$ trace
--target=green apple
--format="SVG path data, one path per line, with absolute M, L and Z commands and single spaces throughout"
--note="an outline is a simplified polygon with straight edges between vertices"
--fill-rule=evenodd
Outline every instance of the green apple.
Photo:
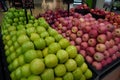
M 83 56 L 79 54 L 77 54 L 76 58 L 75 56 L 75 60 L 76 62 L 78 67 L 80 67 L 85 61 Z
M 82 76 L 82 72 L 81 68 L 78 67 L 78 68 L 73 71 L 74 80 L 80 80 L 81 76 Z
M 17 68 L 15 71 L 15 76 L 17 80 L 18 78 L 18 80 L 22 77 L 21 68 L 22 67 Z
M 40 59 L 37 58 L 33 60 L 32 61 L 30 64 L 30 69 L 33 74 L 40 74 L 44 71 L 45 67 L 45 66 L 44 62 Z
M 15 34 L 14 37 L 13 35 L 11 39 L 12 41 L 13 42 L 17 41 L 17 36 Z
M 23 54 L 24 53 L 29 50 L 34 49 L 34 44 L 30 41 L 27 41 L 21 46 L 22 50 Z
M 32 20 L 35 20 L 35 17 L 34 16 L 30 16 L 31 21 Z
M 17 35 L 18 37 L 23 34 L 24 35 L 26 35 L 26 31 L 23 27 L 23 29 L 21 29 L 17 31 Z
M 21 80 L 28 80 L 28 79 L 24 77 L 24 78 L 19 79 Z
M 14 26 L 9 26 L 8 30 L 9 32 L 14 31 L 16 31 L 16 27 Z
M 40 76 L 34 75 L 30 75 L 32 76 L 29 76 L 27 80 L 41 80 Z
M 65 64 L 67 71 L 74 71 L 77 67 L 77 62 L 76 64 L 75 60 L 71 59 L 68 59 L 68 60 Z
M 25 26 L 23 25 L 18 25 L 17 28 L 17 30 L 25 29 Z
M 21 34 L 18 38 L 17 40 L 20 45 L 21 45 L 27 41 L 29 41 L 29 37 L 27 35 L 23 34 Z
M 26 29 L 27 36 L 28 34 L 30 37 L 31 33 L 35 33 L 36 31 L 34 27 L 30 27 Z
M 18 42 L 16 40 L 13 44 L 13 45 L 15 49 L 15 50 L 19 48 L 20 46 Z
M 32 20 L 28 20 L 29 23 L 33 24 L 35 22 Z
M 29 64 L 26 64 L 22 66 L 21 69 L 22 77 L 27 77 L 31 75 L 30 66 Z
M 62 77 L 55 77 L 55 80 L 63 80 Z
M 36 32 L 40 34 L 43 32 L 47 31 L 46 30 L 44 27 L 40 26 L 39 26 L 37 27 L 36 28 Z
M 4 48 L 6 50 L 10 49 L 9 48 L 8 45 L 5 45 Z
M 14 59 L 14 61 L 12 63 L 13 69 L 17 69 L 17 68 L 19 65 L 18 58 Z
M 59 43 L 62 49 L 66 49 L 70 44 L 70 42 L 66 39 L 64 38 L 60 40 Z
M 30 50 L 27 51 L 24 55 L 25 62 L 30 62 L 34 59 L 38 57 L 38 56 L 35 50 L 30 49 Z
M 63 80 L 74 80 L 73 74 L 71 72 L 67 72 L 63 77 Z
M 33 25 L 35 27 L 37 27 L 39 24 L 35 22 Z
M 15 17 L 19 17 L 19 13 L 18 12 L 14 12 L 14 15 Z M 15 19 L 15 18 L 14 17 L 14 19 Z
M 58 50 L 62 49 L 61 48 L 59 44 L 57 43 L 51 43 L 48 48 L 48 53 L 51 54 L 56 54 Z
M 40 35 L 41 38 L 44 38 L 49 36 L 48 32 L 46 30 L 44 33 L 43 31 Z
M 11 75 L 10 76 L 12 80 L 16 80 L 15 73 L 13 72 L 9 74 Z
M 19 15 L 24 17 L 25 15 L 24 11 L 19 11 Z
M 75 58 L 77 55 L 77 50 L 75 46 L 74 46 L 71 45 L 67 47 L 66 50 L 68 53 L 70 58 Z
M 54 67 L 58 64 L 58 60 L 56 55 L 54 54 L 49 54 L 44 58 L 45 62 L 45 65 L 50 68 Z
M 22 54 L 23 52 L 22 53 L 22 48 L 20 47 L 19 46 L 16 50 L 16 55 L 18 56 Z
M 65 75 L 66 71 L 66 69 L 65 65 L 61 64 L 59 64 L 55 67 L 54 71 L 56 76 L 60 77 L 61 76 Z
M 91 70 L 87 69 L 87 70 L 84 74 L 86 78 L 86 79 L 90 79 L 92 77 L 92 73 Z
M 41 50 L 36 50 L 36 52 L 38 56 L 38 58 L 41 58 L 39 59 L 43 58 L 43 55 Z
M 48 69 L 50 68 L 46 69 L 45 69 L 43 73 L 41 75 L 41 80 L 54 80 L 54 73 L 53 69 Z
M 16 22 L 11 24 L 14 26 L 17 26 L 18 24 Z
M 39 18 L 38 20 L 41 26 L 45 27 L 47 30 L 50 26 L 49 25 L 44 18 Z
M 12 64 L 10 64 L 8 65 L 8 69 L 11 73 L 13 71 L 13 67 Z
M 58 32 L 54 29 L 53 29 L 50 27 L 49 26 L 48 32 L 50 36 L 53 36 L 58 34 Z
M 12 44 L 12 40 L 9 40 L 7 43 L 8 46 L 10 47 Z
M 7 23 L 9 24 L 13 23 L 13 20 L 8 18 L 7 20 L 6 18 Z
M 10 64 L 12 61 L 11 57 L 9 55 L 7 58 L 7 62 Z
M 6 35 L 5 40 L 7 41 L 11 39 L 11 37 L 8 33 L 8 35 Z
M 35 48 L 38 50 L 40 50 L 41 48 L 41 50 L 45 48 L 46 46 L 45 40 L 41 38 L 37 39 L 34 41 Z
M 58 42 L 59 42 L 59 40 L 63 39 L 63 36 L 60 34 L 56 34 L 55 36 L 54 34 L 55 41 Z
M 26 29 L 33 27 L 33 24 L 29 23 L 27 24 L 26 25 L 25 27 L 28 28 Z
M 23 17 L 19 17 L 20 22 L 21 21 L 24 21 L 26 19 Z
M 40 38 L 39 34 L 35 33 L 31 33 L 30 38 L 32 41 L 33 41 Z
M 80 79 L 81 80 L 86 80 L 86 78 L 83 74 Z
M 81 68 L 82 72 L 85 73 L 87 71 L 88 67 L 86 63 L 83 63 L 80 68 Z
M 20 66 L 24 65 L 25 63 L 24 56 L 22 55 L 21 54 L 18 58 L 18 62 Z
M 48 54 L 48 48 L 44 48 L 42 51 L 43 57 L 46 57 Z
M 39 23 L 39 22 L 36 18 L 34 21 L 35 23 Z
M 17 22 L 18 24 L 19 20 L 18 18 L 14 18 L 13 20 L 16 24 Z
M 50 37 L 46 37 L 45 40 L 48 47 L 51 43 L 55 42 L 55 39 L 54 38 L 49 36 Z
M 16 52 L 14 52 L 10 54 L 10 57 L 12 61 L 17 57 Z
M 5 49 L 5 55 L 8 56 L 9 56 L 11 52 L 10 51 L 8 48 L 6 51 Z
M 58 57 L 59 63 L 64 63 L 68 60 L 69 56 L 67 52 L 64 50 L 59 50 L 56 55 Z
M 13 44 L 12 47 L 11 45 L 9 49 L 11 53 L 15 51 Z
M 21 22 L 18 22 L 19 25 L 23 24 L 22 25 L 25 23 Z

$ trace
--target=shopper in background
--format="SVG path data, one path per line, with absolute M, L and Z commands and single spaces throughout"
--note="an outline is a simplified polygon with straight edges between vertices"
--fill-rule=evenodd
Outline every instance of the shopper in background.
M 5 0 L 0 0 L 0 1 L 3 11 L 7 11 L 8 9 L 7 5 L 6 4 Z

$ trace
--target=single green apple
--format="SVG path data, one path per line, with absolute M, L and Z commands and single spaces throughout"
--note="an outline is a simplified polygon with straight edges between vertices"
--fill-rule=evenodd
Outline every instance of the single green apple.
M 18 62 L 20 66 L 24 65 L 25 63 L 24 56 L 22 55 L 21 54 L 18 58 Z
M 60 40 L 59 43 L 62 49 L 66 49 L 70 44 L 70 42 L 66 39 L 64 38 Z
M 51 43 L 55 42 L 55 39 L 54 38 L 49 36 L 50 37 L 46 37 L 45 40 L 48 47 Z
M 81 68 L 81 69 L 83 73 L 87 71 L 86 70 L 88 69 L 88 67 L 86 63 L 83 63 L 80 68 Z
M 73 71 L 74 80 L 80 80 L 81 76 L 82 76 L 82 72 L 81 68 L 78 67 L 78 68 Z
M 30 66 L 29 64 L 26 64 L 22 66 L 21 69 L 22 77 L 27 77 L 31 75 Z
M 73 74 L 71 72 L 67 72 L 63 77 L 63 80 L 74 80 Z
M 78 67 L 80 67 L 85 61 L 83 56 L 79 54 L 77 54 L 76 58 L 75 56 L 75 60 L 76 62 Z
M 36 75 L 30 75 L 27 80 L 41 80 L 40 76 Z
M 92 73 L 91 70 L 87 69 L 87 70 L 84 74 L 86 78 L 86 79 L 90 79 L 92 77 Z

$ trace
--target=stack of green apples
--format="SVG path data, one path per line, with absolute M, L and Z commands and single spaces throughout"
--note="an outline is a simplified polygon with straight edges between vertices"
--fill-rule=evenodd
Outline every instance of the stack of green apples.
M 31 19 L 31 22 L 33 23 L 29 23 L 25 25 L 17 25 L 19 24 L 18 22 L 16 26 L 11 23 L 12 25 L 8 26 L 4 25 L 2 28 L 3 41 L 5 46 L 4 46 L 6 58 L 8 63 L 8 68 L 10 72 L 10 76 L 12 80 L 86 80 L 91 78 L 92 77 L 92 73 L 85 62 L 83 56 L 79 55 L 75 46 L 70 45 L 70 42 L 66 39 L 61 36 L 58 32 L 50 27 L 44 19 L 45 18 L 40 18 L 37 20 Z M 14 20 L 13 17 L 12 20 Z M 7 20 L 6 23 L 7 25 Z

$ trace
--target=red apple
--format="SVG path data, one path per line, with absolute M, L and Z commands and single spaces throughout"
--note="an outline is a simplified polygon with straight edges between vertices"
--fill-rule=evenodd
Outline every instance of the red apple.
M 105 44 L 97 44 L 96 46 L 96 50 L 100 52 L 104 52 L 106 49 L 106 48 Z
M 70 37 L 71 40 L 75 40 L 77 36 L 75 36 L 77 35 L 72 33 L 70 36 Z
M 120 28 L 118 28 L 114 30 L 115 35 L 118 37 L 120 37 Z
M 93 56 L 95 53 L 95 48 L 93 47 L 88 47 L 86 50 L 87 54 L 91 56 Z
M 107 64 L 106 60 L 102 60 L 101 63 L 103 67 L 107 65 Z
M 88 45 L 94 47 L 96 44 L 96 39 L 92 38 L 88 40 Z
M 87 62 L 91 64 L 93 62 L 93 58 L 90 56 L 86 56 L 85 58 Z
M 107 25 L 106 23 L 107 30 L 112 32 L 114 30 L 114 26 L 113 25 L 108 23 Z
M 86 55 L 86 51 L 84 50 L 80 50 L 79 52 L 84 58 Z
M 115 53 L 119 50 L 117 45 L 114 45 L 112 48 L 114 49 Z
M 85 26 L 87 27 L 82 28 L 83 32 L 87 32 L 88 33 L 91 29 L 91 27 L 89 26 Z
M 90 36 L 86 33 L 87 34 L 83 34 L 82 39 L 82 41 L 88 41 L 89 37 Z
M 104 59 L 104 55 L 102 53 L 98 52 L 97 51 L 94 55 L 94 59 L 97 61 L 102 61 Z
M 82 42 L 81 38 L 76 38 L 75 40 L 76 44 L 80 45 L 81 41 Z
M 64 34 L 63 32 L 62 35 L 65 39 L 66 35 L 65 32 Z
M 120 38 L 116 38 L 118 37 L 114 38 L 114 40 L 116 45 L 120 43 Z
M 82 42 L 81 45 L 81 49 L 86 49 L 88 47 L 88 43 L 86 42 Z
M 75 25 L 74 28 L 73 26 L 71 31 L 73 32 L 71 33 L 77 33 L 78 29 Z
M 120 50 L 120 44 L 119 42 L 118 46 L 119 52 Z
M 118 58 L 120 58 L 120 52 L 118 51 L 115 53 Z
M 107 31 L 106 34 L 107 40 L 109 40 L 113 38 L 113 36 L 111 32 Z
M 70 36 L 71 34 L 71 30 L 67 30 L 66 32 L 66 36 Z
M 75 45 L 75 41 L 70 41 L 71 46 L 72 45 Z
M 109 41 L 106 41 L 105 43 L 106 49 L 108 49 L 112 47 Z
M 98 34 L 97 30 L 91 30 L 89 33 L 89 34 L 91 38 L 95 38 L 99 35 Z
M 108 29 L 104 26 L 99 26 L 98 28 L 98 32 L 101 33 L 105 33 L 107 30 Z
M 62 27 L 62 31 L 63 33 L 67 31 L 67 27 L 63 26 L 65 27 Z
M 113 47 L 115 45 L 115 41 L 112 39 L 108 42 L 110 42 L 110 46 Z
M 81 30 L 80 29 L 77 33 L 77 36 L 80 37 L 83 35 L 83 31 Z
M 110 57 L 109 56 L 106 60 L 106 61 L 109 65 L 112 61 L 112 58 Z
M 105 34 L 101 34 L 97 37 L 97 41 L 100 43 L 105 43 L 107 39 L 106 35 Z
M 58 33 L 61 34 L 63 32 L 60 30 L 58 30 Z
M 76 47 L 78 51 L 80 50 L 80 46 L 78 44 Z
M 102 68 L 102 64 L 99 62 L 94 61 L 92 64 L 92 66 L 96 68 L 96 70 L 101 70 Z
M 116 60 L 117 58 L 116 54 L 113 54 L 112 56 L 112 60 Z
M 104 58 L 108 58 L 110 55 L 110 54 L 107 50 L 102 54 L 104 54 Z
M 62 27 L 62 25 L 61 22 L 58 26 L 58 30 L 59 28 L 61 31 Z

